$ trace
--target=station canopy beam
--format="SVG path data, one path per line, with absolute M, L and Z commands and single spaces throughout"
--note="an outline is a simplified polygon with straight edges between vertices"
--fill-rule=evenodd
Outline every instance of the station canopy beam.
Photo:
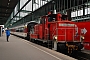
M 22 10 L 19 12 L 27 13 L 31 13 L 33 11 Z

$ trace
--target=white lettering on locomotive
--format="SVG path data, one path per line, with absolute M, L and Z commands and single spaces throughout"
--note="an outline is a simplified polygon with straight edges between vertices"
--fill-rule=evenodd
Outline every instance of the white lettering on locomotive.
M 76 25 L 74 24 L 59 24 L 59 26 L 69 26 L 74 27 Z

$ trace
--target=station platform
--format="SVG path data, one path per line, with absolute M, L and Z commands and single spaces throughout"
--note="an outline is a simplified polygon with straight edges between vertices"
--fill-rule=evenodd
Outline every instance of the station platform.
M 0 60 L 78 60 L 76 59 L 75 59 L 66 55 L 63 54 L 49 49 L 41 46 L 28 41 L 15 36 L 11 35 L 9 39 L 9 42 L 6 41 L 6 37 L 5 34 L 1 37 L 0 38 Z

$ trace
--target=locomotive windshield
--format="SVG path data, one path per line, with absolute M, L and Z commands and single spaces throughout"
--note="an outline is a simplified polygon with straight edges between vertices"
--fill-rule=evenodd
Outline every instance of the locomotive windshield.
M 61 18 L 61 20 L 67 20 L 67 15 L 63 14 L 62 16 L 55 14 L 50 14 L 52 15 L 48 15 L 48 22 L 57 21 L 56 19 Z
M 61 19 L 63 20 L 67 20 L 67 15 L 62 15 Z
M 56 14 L 50 14 L 52 15 L 48 15 L 48 22 L 56 21 L 55 20 L 56 18 Z

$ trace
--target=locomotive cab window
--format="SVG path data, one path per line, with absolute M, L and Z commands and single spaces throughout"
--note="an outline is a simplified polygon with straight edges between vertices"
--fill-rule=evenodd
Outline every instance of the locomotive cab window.
M 62 15 L 61 19 L 63 20 L 67 20 L 67 15 Z
M 55 20 L 56 18 L 56 14 L 50 14 L 52 15 L 48 15 L 48 22 L 56 21 Z

